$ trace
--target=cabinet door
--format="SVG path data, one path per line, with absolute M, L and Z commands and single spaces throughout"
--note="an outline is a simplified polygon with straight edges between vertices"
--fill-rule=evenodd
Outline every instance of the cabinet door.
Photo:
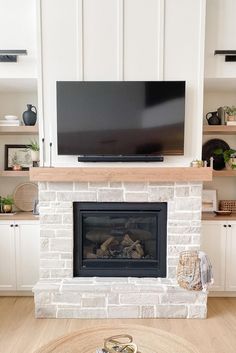
M 15 226 L 16 244 L 16 252 L 17 274 L 17 290 L 31 290 L 38 280 L 39 278 L 39 226 L 38 222 L 22 222 L 16 222 Z
M 236 239 L 236 222 L 230 222 L 229 225 L 227 232 L 227 241 L 226 262 L 226 290 L 229 291 L 236 291 Z
M 203 222 L 202 226 L 202 230 L 201 249 L 208 254 L 213 267 L 214 285 L 209 289 L 212 291 L 225 291 L 225 261 L 226 245 L 226 241 L 227 227 L 225 227 L 227 223 L 210 221 L 208 222 Z
M 14 230 L 13 223 L 1 221 L 0 226 L 0 290 L 16 290 L 16 274 L 15 253 Z
M 224 77 L 236 77 L 236 62 L 225 62 L 225 55 L 218 55 L 214 56 L 214 50 L 236 50 L 235 24 L 236 0 L 207 0 L 206 29 L 205 61 L 205 76 L 211 78 L 215 77 L 219 78 Z

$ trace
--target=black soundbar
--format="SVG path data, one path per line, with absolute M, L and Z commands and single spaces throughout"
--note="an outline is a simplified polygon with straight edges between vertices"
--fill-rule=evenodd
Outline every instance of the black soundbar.
M 144 155 L 97 155 L 82 155 L 78 156 L 78 161 L 81 162 L 163 162 L 164 160 L 164 156 Z

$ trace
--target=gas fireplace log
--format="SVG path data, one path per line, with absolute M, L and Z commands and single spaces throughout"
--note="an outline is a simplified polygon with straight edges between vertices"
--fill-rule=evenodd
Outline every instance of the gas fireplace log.
M 137 245 L 139 244 L 139 240 L 135 241 L 137 242 L 133 242 L 133 244 L 129 246 L 124 248 L 124 254 L 128 255 L 127 256 L 131 255 L 133 250 L 136 250 L 136 245 Z
M 101 249 L 101 250 L 105 252 L 109 247 L 109 245 L 113 242 L 115 238 L 112 236 L 110 236 L 103 244 L 102 243 L 100 247 Z
M 123 239 L 121 243 L 123 246 L 128 247 L 126 246 L 131 246 L 134 242 L 130 237 L 128 234 L 125 234 Z

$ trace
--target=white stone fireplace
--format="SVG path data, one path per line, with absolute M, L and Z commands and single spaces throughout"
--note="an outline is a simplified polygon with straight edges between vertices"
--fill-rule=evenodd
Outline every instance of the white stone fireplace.
M 130 182 L 124 181 L 52 182 L 43 181 L 39 183 L 41 253 L 40 258 L 40 279 L 34 289 L 36 312 L 36 317 L 41 318 L 168 318 L 205 318 L 207 310 L 207 294 L 202 292 L 192 292 L 179 288 L 176 279 L 176 268 L 180 251 L 200 248 L 201 218 L 201 197 L 202 181 L 180 182 L 156 182 L 150 181 Z M 167 221 L 167 278 L 110 277 L 73 277 L 73 209 L 72 205 L 73 201 L 82 202 L 166 202 L 168 206 Z

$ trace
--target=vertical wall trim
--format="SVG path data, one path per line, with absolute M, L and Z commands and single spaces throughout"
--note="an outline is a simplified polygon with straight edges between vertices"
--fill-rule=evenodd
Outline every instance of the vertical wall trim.
M 199 56 L 198 61 L 199 63 L 198 67 L 197 84 L 197 110 L 196 115 L 198 118 L 198 125 L 196 130 L 198 136 L 196 136 L 197 146 L 196 154 L 198 159 L 201 159 L 202 151 L 202 140 L 203 130 L 202 121 L 201 117 L 203 116 L 204 92 L 204 73 L 205 51 L 205 36 L 206 14 L 206 0 L 201 0 L 199 6 L 200 7 L 199 14 L 199 44 L 198 42 L 199 50 L 198 49 Z
M 76 55 L 77 63 L 77 80 L 79 80 L 83 81 L 84 79 L 84 5 L 83 0 L 77 0 L 76 5 L 76 23 L 77 43 L 77 51 Z
M 37 0 L 37 9 L 36 7 L 37 15 L 37 66 L 38 70 L 37 79 L 38 113 L 39 136 L 40 154 L 40 161 L 43 161 L 43 147 L 45 148 L 46 147 L 41 144 L 42 139 L 45 138 L 45 131 L 44 110 L 44 106 L 43 93 L 44 89 L 43 72 L 43 44 L 42 21 L 42 0 Z M 44 163 L 46 162 L 45 160 Z
M 123 81 L 124 79 L 124 0 L 117 0 L 117 80 L 119 81 Z
M 157 38 L 158 42 L 158 60 L 157 75 L 157 79 L 160 80 L 164 80 L 164 53 L 165 33 L 165 0 L 159 0 L 158 5 L 158 34 Z

